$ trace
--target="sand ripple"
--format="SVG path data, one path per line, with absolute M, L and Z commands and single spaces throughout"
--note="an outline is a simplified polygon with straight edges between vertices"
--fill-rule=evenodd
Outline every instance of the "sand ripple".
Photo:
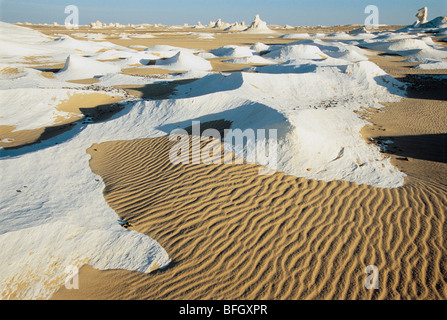
M 259 176 L 257 165 L 172 165 L 167 155 L 172 144 L 166 136 L 160 138 L 107 142 L 93 145 L 88 151 L 92 155 L 91 166 L 94 172 L 102 176 L 106 185 L 104 192 L 105 199 L 121 218 L 131 224 L 133 229 L 148 235 L 163 246 L 173 261 L 166 269 L 149 274 L 117 270 L 99 271 L 87 266 L 80 271 L 81 289 L 69 291 L 62 288 L 53 298 L 178 299 L 445 299 L 447 295 L 447 277 L 446 214 L 447 200 L 445 187 L 438 185 L 407 185 L 401 188 L 387 189 L 340 181 L 325 182 L 305 179 L 278 173 L 268 176 Z M 374 264 L 379 268 L 379 290 L 367 290 L 365 267 Z

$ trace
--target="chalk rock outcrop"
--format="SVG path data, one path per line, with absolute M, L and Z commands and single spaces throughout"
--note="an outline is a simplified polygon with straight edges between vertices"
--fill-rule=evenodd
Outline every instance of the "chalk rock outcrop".
M 419 9 L 417 14 L 416 15 L 417 19 L 418 17 L 418 21 L 416 22 L 416 26 L 420 24 L 426 23 L 427 21 L 427 17 L 428 11 L 427 7 L 422 7 L 424 8 Z
M 260 19 L 259 15 L 257 14 L 255 17 L 254 21 L 252 23 L 246 30 L 246 32 L 261 33 L 273 33 L 276 32 L 272 30 L 268 27 L 266 22 Z

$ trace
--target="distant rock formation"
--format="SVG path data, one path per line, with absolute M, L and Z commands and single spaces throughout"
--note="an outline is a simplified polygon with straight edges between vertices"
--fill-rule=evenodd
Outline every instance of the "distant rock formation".
M 97 22 L 92 22 L 90 23 L 90 27 L 94 29 L 99 29 L 104 27 L 106 25 L 99 21 L 95 21 Z
M 194 28 L 205 28 L 201 23 L 199 20 L 196 25 L 195 24 Z
M 415 16 L 419 19 L 413 24 L 405 27 L 396 31 L 401 32 L 407 32 L 413 29 L 438 28 L 440 29 L 447 28 L 447 16 L 439 16 L 427 22 L 427 7 L 423 8 L 418 10 L 418 14 Z
M 268 27 L 266 22 L 260 19 L 259 15 L 257 13 L 255 17 L 255 18 L 251 25 L 246 29 L 247 32 L 260 33 L 273 33 L 276 32 L 272 30 Z
M 250 27 L 250 28 L 259 29 L 263 29 L 267 28 L 268 30 L 267 23 L 261 20 L 259 15 L 257 13 L 253 22 Z
M 228 27 L 223 30 L 226 31 L 242 31 L 247 29 L 247 27 L 243 24 L 239 24 L 238 22 L 234 22 L 236 23 L 232 24 Z
M 428 23 L 427 22 L 427 15 L 428 11 L 427 7 L 422 7 L 424 8 L 419 9 L 417 15 L 416 13 L 416 18 L 417 16 L 418 20 L 415 25 L 416 26 L 420 24 Z
M 221 29 L 225 29 L 231 26 L 229 23 L 224 22 L 219 18 L 215 23 L 213 27 L 214 28 Z
M 360 27 L 360 28 L 355 29 L 349 32 L 348 34 L 351 35 L 353 35 L 366 34 L 364 33 L 369 34 L 370 32 L 370 31 L 364 27 Z

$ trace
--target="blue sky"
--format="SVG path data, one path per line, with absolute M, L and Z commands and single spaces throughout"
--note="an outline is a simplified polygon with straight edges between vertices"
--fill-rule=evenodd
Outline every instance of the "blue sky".
M 160 0 L 110 0 L 106 1 L 90 0 L 47 0 L 33 1 L 11 0 L 0 0 L 0 21 L 10 22 L 51 23 L 55 21 L 63 25 L 66 15 L 64 11 L 66 5 L 76 5 L 79 9 L 80 24 L 87 24 L 93 21 L 129 23 L 195 24 L 198 20 L 205 24 L 212 20 L 221 19 L 226 22 L 244 21 L 250 23 L 256 13 L 260 14 L 261 18 L 271 24 L 302 26 L 309 25 L 363 24 L 367 16 L 364 12 L 365 7 L 370 4 L 379 7 L 379 24 L 398 24 L 405 25 L 410 24 L 416 20 L 415 15 L 418 9 L 424 6 L 428 6 L 428 16 L 429 20 L 441 15 L 447 15 L 447 0 L 268 0 L 170 0 L 166 1 Z

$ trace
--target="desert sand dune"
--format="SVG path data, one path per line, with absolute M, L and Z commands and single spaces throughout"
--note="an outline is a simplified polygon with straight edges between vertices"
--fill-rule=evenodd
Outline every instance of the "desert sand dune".
M 166 250 L 173 262 L 167 267 L 150 275 L 117 270 L 99 271 L 87 266 L 80 270 L 80 290 L 60 289 L 52 298 L 113 299 L 445 299 L 447 295 L 445 232 L 446 187 L 437 183 L 424 185 L 412 184 L 392 189 L 379 188 L 340 181 L 325 182 L 293 177 L 279 173 L 269 176 L 259 176 L 256 165 L 172 165 L 167 157 L 172 143 L 165 137 L 160 138 L 109 142 L 93 145 L 88 151 L 92 157 L 90 164 L 94 172 L 102 176 L 106 185 L 104 196 L 108 203 L 131 228 L 155 238 Z M 365 267 L 374 264 L 379 268 L 379 290 L 365 290 Z

